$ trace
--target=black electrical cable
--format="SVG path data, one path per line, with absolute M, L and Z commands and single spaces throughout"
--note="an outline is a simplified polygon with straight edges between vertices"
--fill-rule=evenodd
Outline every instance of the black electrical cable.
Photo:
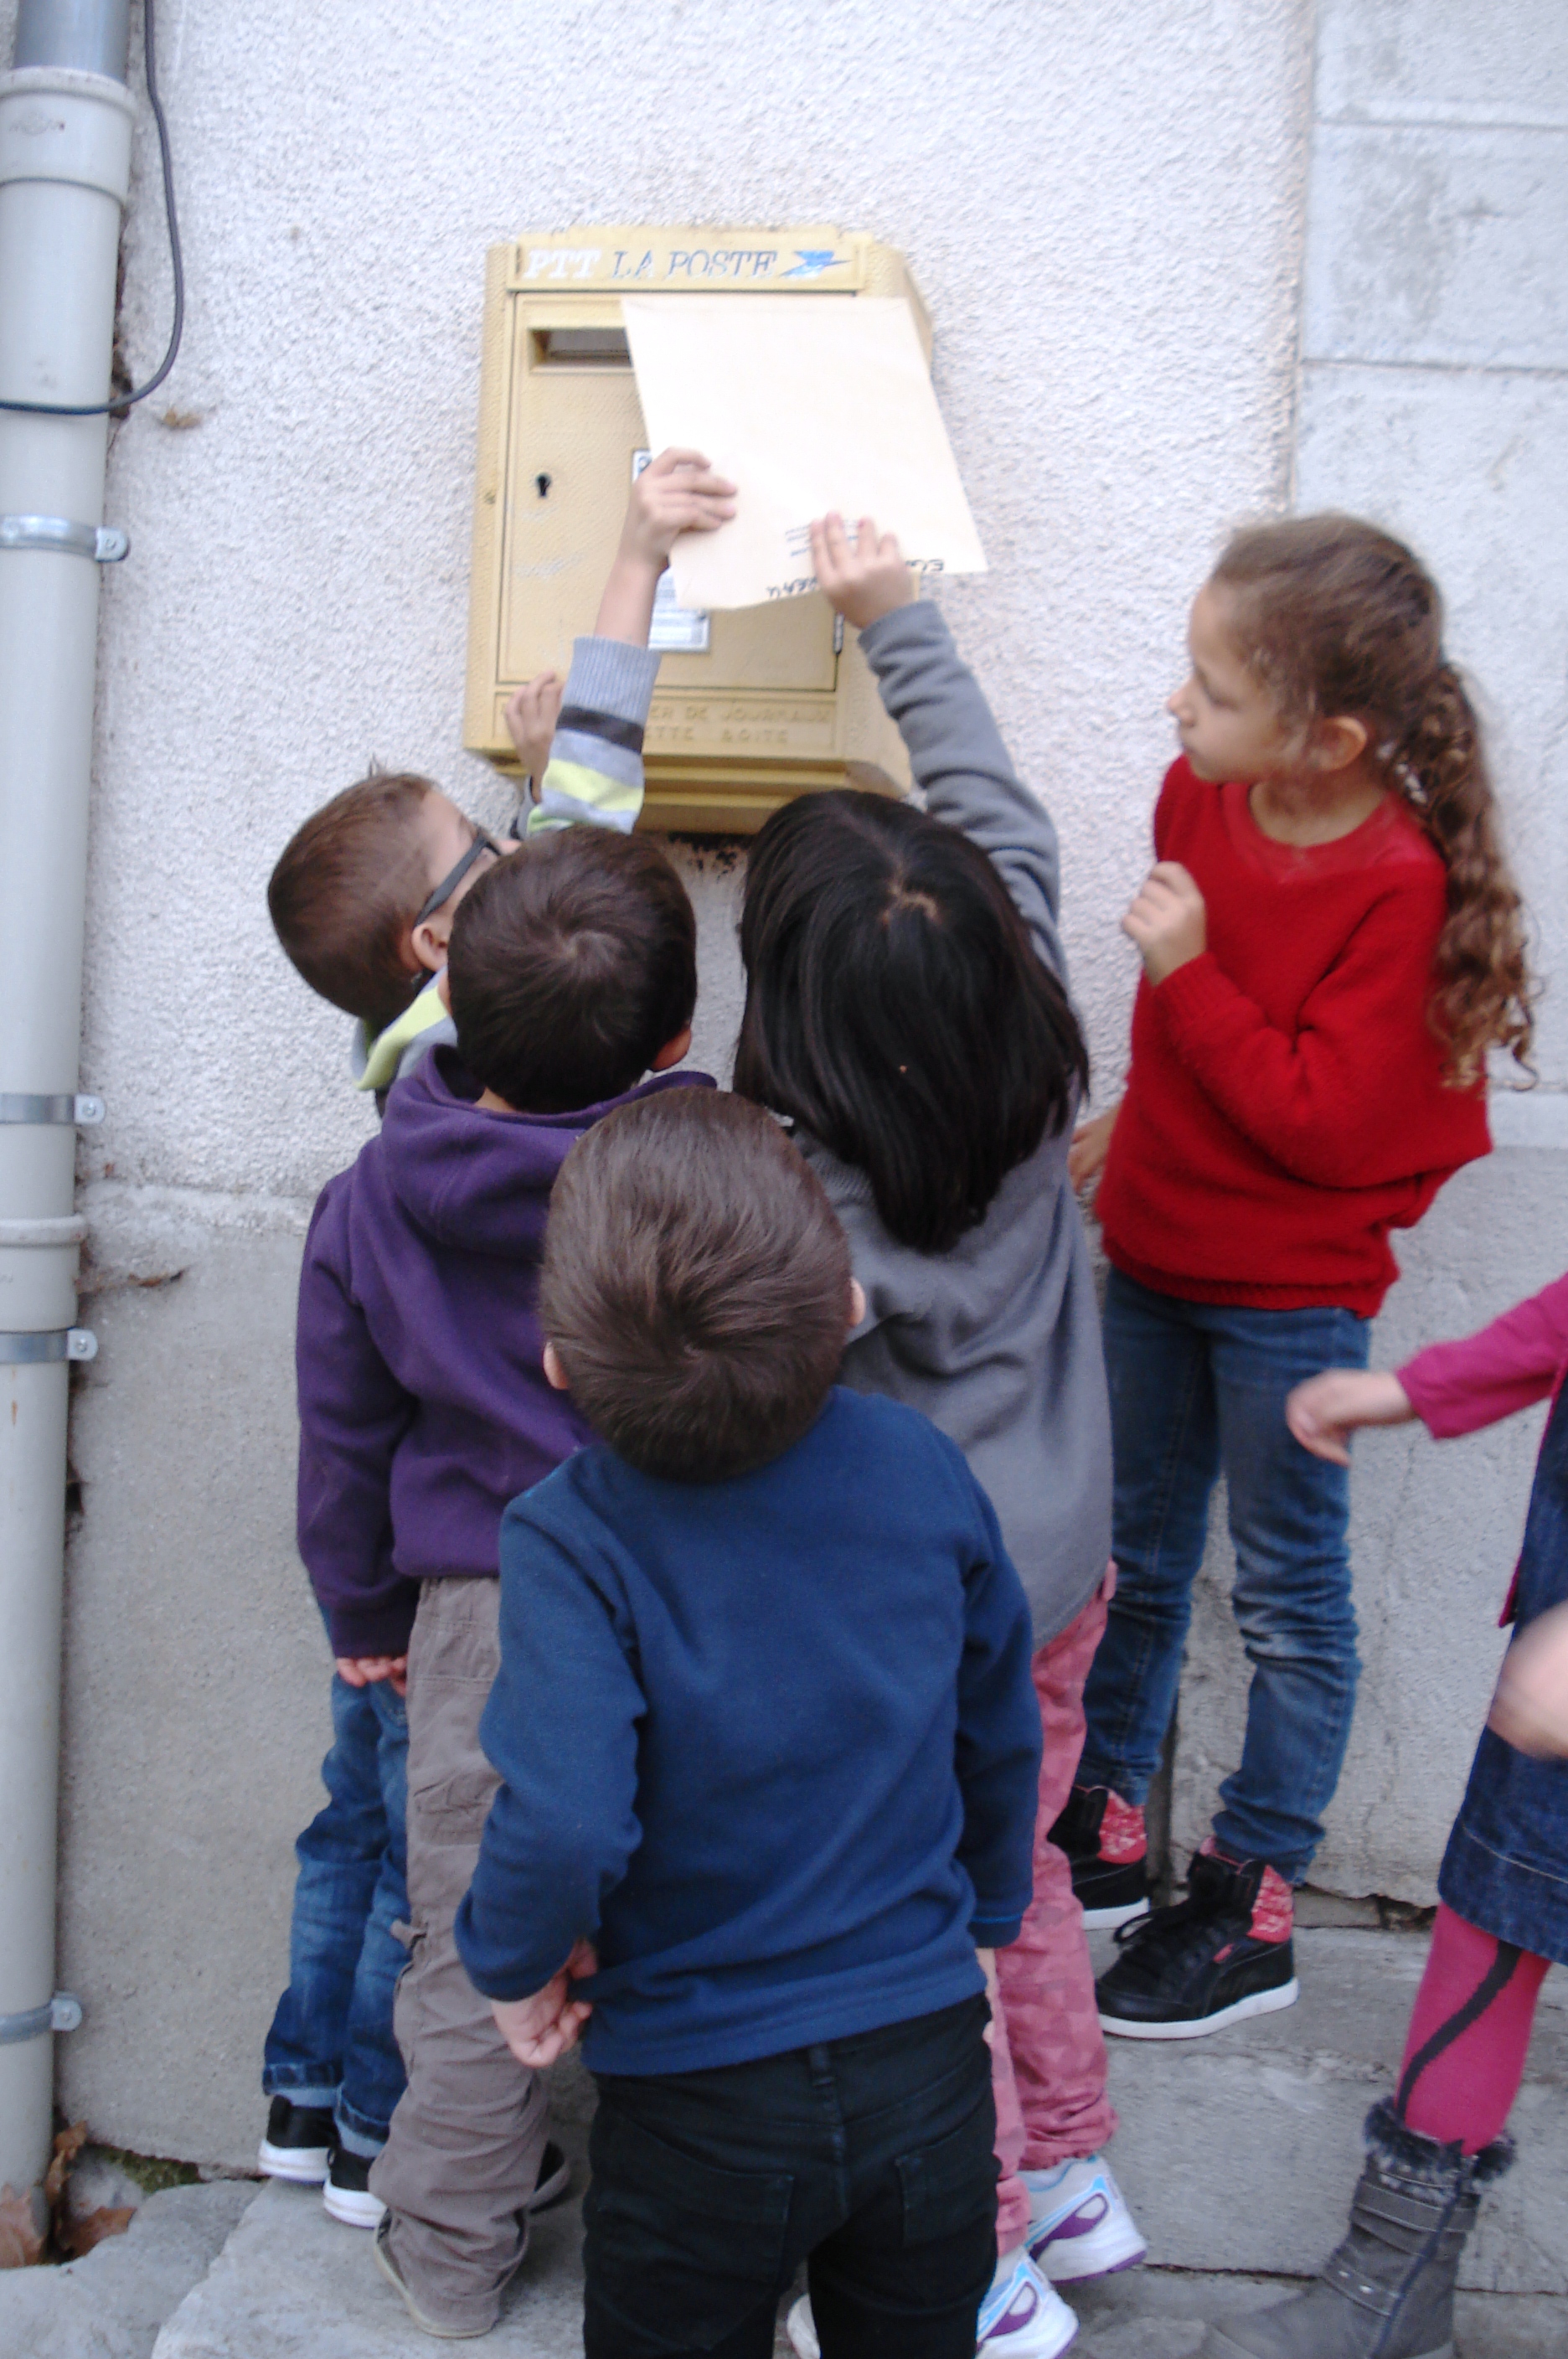
M 13 400 L 0 397 L 0 410 L 48 416 L 85 417 L 121 413 L 147 397 L 166 380 L 177 358 L 182 336 L 184 308 L 184 275 L 174 190 L 172 161 L 168 124 L 158 88 L 153 0 L 144 0 L 144 73 L 147 93 L 158 129 L 173 286 L 173 320 L 169 344 L 158 369 L 143 386 L 98 404 L 72 406 Z

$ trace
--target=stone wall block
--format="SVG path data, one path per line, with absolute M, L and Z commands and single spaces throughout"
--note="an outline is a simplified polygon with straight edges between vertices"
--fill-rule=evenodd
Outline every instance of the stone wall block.
M 60 1977 L 85 2004 L 83 2027 L 57 2044 L 66 2117 L 86 2116 L 95 2140 L 189 2159 L 251 2169 L 264 2115 L 259 2089 L 262 2040 L 286 1975 L 294 1837 L 324 1799 L 316 1771 L 329 1742 L 330 1658 L 293 1542 L 296 1436 L 291 1341 L 300 1242 L 290 1234 L 191 1236 L 184 1233 L 182 1275 L 99 1293 L 91 1309 L 101 1348 L 75 1399 L 71 1448 L 82 1501 L 68 1559 Z M 150 1258 L 167 1267 L 166 1238 Z
M 1316 0 L 1315 106 L 1319 118 L 1357 121 L 1530 125 L 1568 130 L 1568 20 L 1551 0 L 1490 0 L 1483 12 L 1464 0 Z
M 1443 126 L 1378 127 L 1319 124 L 1310 203 L 1302 339 L 1305 358 L 1556 369 L 1568 364 L 1568 285 L 1561 261 L 1568 242 L 1568 132 Z

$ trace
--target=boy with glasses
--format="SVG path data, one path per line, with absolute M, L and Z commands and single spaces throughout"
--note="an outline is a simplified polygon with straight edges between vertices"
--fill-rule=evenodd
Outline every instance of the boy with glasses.
M 392 2024 L 393 1989 L 408 1958 L 404 1826 L 408 1734 L 404 1701 L 412 1583 L 393 1580 L 389 1603 L 376 1586 L 408 1560 L 387 1500 L 349 1569 L 303 1496 L 299 1542 L 327 1617 L 333 1655 L 333 1746 L 322 1767 L 329 1803 L 299 1839 L 289 1982 L 267 2039 L 262 2086 L 271 2104 L 259 2165 L 267 2174 L 323 2187 L 327 2211 L 344 2223 L 374 2228 L 385 2208 L 367 2182 L 406 2082 Z M 469 896 L 503 864 L 502 849 L 471 824 L 428 779 L 398 775 L 368 779 L 336 798 L 298 832 L 275 870 L 268 900 L 283 947 L 310 986 L 357 1016 L 370 1049 L 362 1083 L 385 1093 L 435 1047 L 458 1041 L 444 976 L 453 922 Z M 711 529 L 733 511 L 728 489 L 691 452 L 665 452 L 637 482 L 593 637 L 578 640 L 563 707 L 549 676 L 518 694 L 509 716 L 520 756 L 556 736 L 522 858 L 530 862 L 554 833 L 581 821 L 624 837 L 641 808 L 641 729 L 659 666 L 647 646 L 654 593 L 673 540 L 682 529 Z M 495 1526 L 518 1478 L 515 1451 L 498 1450 L 487 1547 L 493 1575 Z M 534 1006 L 505 1002 L 501 1027 L 520 1036 L 553 1021 L 544 980 Z M 547 2147 L 529 2201 L 535 2206 L 565 2190 L 564 2160 Z M 445 1081 L 430 1083 L 463 1137 L 470 1111 Z M 301 1343 L 301 1414 L 322 1367 Z M 550 1435 L 557 1455 L 583 1438 L 570 1421 Z M 488 1057 L 506 1057 L 493 1023 L 484 1034 Z M 340 1505 L 353 1483 L 339 1465 L 335 1495 Z

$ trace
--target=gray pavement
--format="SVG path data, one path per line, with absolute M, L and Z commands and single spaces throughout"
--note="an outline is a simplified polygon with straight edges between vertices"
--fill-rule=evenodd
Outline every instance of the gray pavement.
M 172 2188 L 146 2199 L 125 2234 L 105 2240 L 78 2263 L 0 2273 L 0 2359 L 148 2359 L 164 2322 L 204 2277 L 258 2191 L 254 2182 L 226 2180 L 211 2184 Z
M 1297 2007 L 1198 2042 L 1111 2044 L 1112 2089 L 1124 2119 L 1112 2158 L 1151 2245 L 1151 2266 L 1072 2295 L 1083 2324 L 1073 2359 L 1187 2359 L 1201 2348 L 1206 2321 L 1279 2300 L 1337 2243 L 1360 2160 L 1359 2125 L 1369 2104 L 1389 2086 L 1426 1944 L 1421 1936 L 1320 1929 L 1297 1940 L 1303 1995 Z M 149 2199 L 128 2234 L 69 2269 L 27 2271 L 0 2281 L 0 2359 L 429 2359 L 430 2347 L 374 2267 L 368 2237 L 329 2222 L 314 2191 L 268 2184 L 258 2193 L 231 2185 L 178 2190 Z M 1568 2323 L 1568 1974 L 1546 1982 L 1526 2083 L 1512 2117 L 1520 2160 L 1487 2200 L 1466 2256 L 1456 2348 L 1460 2359 L 1566 2359 Z M 556 2072 L 553 2112 L 577 2170 L 575 2200 L 541 2219 L 499 2328 L 481 2347 L 495 2359 L 577 2359 L 581 2350 L 581 2193 L 591 2087 L 574 2059 Z

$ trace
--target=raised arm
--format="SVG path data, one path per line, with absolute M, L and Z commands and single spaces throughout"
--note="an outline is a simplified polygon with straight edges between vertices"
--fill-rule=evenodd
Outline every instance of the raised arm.
M 707 461 L 695 451 L 673 450 L 661 452 L 634 482 L 620 540 L 602 599 L 593 637 L 578 638 L 537 804 L 527 821 L 528 836 L 578 823 L 601 824 L 629 832 L 640 811 L 644 789 L 643 735 L 660 660 L 648 647 L 658 585 L 675 539 L 683 532 L 713 530 L 734 514 L 734 485 L 711 472 Z
M 1041 803 L 1018 779 L 984 693 L 953 647 L 944 618 L 931 603 L 918 600 L 894 536 L 877 536 L 873 523 L 865 519 L 852 546 L 839 518 L 830 517 L 812 527 L 813 557 L 818 581 L 832 604 L 860 630 L 863 651 L 877 679 L 884 702 L 905 741 L 913 774 L 931 814 L 968 835 L 995 863 L 1044 962 L 1064 984 L 1066 972 L 1059 929 L 1060 866 L 1056 830 Z

